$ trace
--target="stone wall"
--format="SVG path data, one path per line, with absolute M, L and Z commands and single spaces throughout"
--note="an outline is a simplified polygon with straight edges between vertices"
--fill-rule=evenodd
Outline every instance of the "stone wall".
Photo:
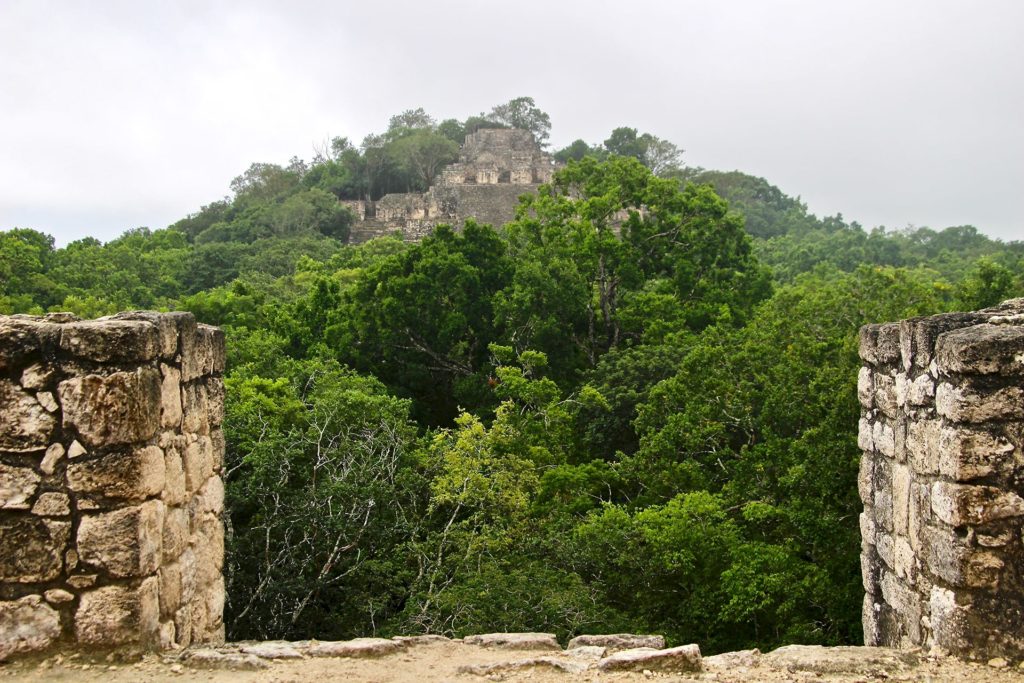
M 858 484 L 865 511 L 861 517 L 864 598 L 863 623 L 866 644 L 932 648 L 971 659 L 1003 658 L 1016 661 L 1024 659 L 1024 448 L 1024 298 L 982 311 L 941 315 L 861 328 L 860 355 L 864 362 L 857 387 L 862 410 L 858 439 L 863 452 Z
M 223 640 L 223 487 L 221 482 L 224 344 L 220 330 L 197 323 L 191 314 L 139 312 L 85 322 L 66 314 L 0 317 L 0 661 L 13 654 L 58 648 L 98 650 L 117 647 L 155 650 Z

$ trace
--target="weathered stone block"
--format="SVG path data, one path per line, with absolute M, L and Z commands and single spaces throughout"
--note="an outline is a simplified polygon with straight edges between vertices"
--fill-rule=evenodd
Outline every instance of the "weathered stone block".
M 185 447 L 183 461 L 186 483 L 186 488 L 189 494 L 196 492 L 214 472 L 212 440 L 207 436 L 198 436 Z
M 206 482 L 200 489 L 193 498 L 190 506 L 190 510 L 193 517 L 201 515 L 211 514 L 218 517 L 223 511 L 225 490 L 220 476 L 213 475 L 208 478 Z
M 880 606 L 876 602 L 875 596 L 870 593 L 865 593 L 862 604 L 862 623 L 865 645 L 870 646 L 876 646 L 880 644 L 881 640 L 881 635 L 877 616 Z
M 872 439 L 876 451 L 889 458 L 895 457 L 895 434 L 892 425 L 883 420 L 878 420 L 873 425 L 873 430 Z
M 938 471 L 939 449 L 939 439 L 941 431 L 941 421 L 928 419 L 909 423 L 907 429 L 906 449 L 908 462 L 915 473 L 921 475 L 935 475 Z
M 895 550 L 893 537 L 890 534 L 880 531 L 876 533 L 876 542 L 875 546 L 878 557 L 884 562 L 887 567 L 891 569 L 895 566 Z
M 874 384 L 872 368 L 865 366 L 859 370 L 857 387 L 858 395 L 858 399 L 863 408 L 869 410 L 873 408 L 874 404 L 873 402 L 875 389 Z
M 160 412 L 160 376 L 154 368 L 145 367 L 133 372 L 118 372 L 108 376 L 89 375 L 60 382 L 59 390 L 61 402 L 64 409 L 64 427 L 76 429 L 89 446 L 114 445 L 148 440 L 154 436 L 159 428 Z
M 186 324 L 178 329 L 181 333 L 182 367 L 182 381 L 189 382 L 197 378 L 217 372 L 222 372 L 224 363 L 224 340 L 223 333 L 215 328 L 205 325 L 196 325 L 190 325 Z
M 44 592 L 44 596 L 47 602 L 51 604 L 58 605 L 65 604 L 73 601 L 75 597 L 74 594 L 62 589 L 49 589 Z
M 37 491 L 41 478 L 34 470 L 24 467 L 14 467 L 0 463 L 0 509 L 23 510 L 31 508 L 30 501 Z
M 39 363 L 35 363 L 23 370 L 21 375 L 20 384 L 25 390 L 38 391 L 44 389 L 53 377 L 54 371 L 50 368 Z
M 224 332 L 218 327 L 207 325 L 200 325 L 200 328 L 206 337 L 211 348 L 211 360 L 210 373 L 219 375 L 224 372 L 226 365 L 226 349 Z
M 945 417 L 954 422 L 978 423 L 991 420 L 1024 419 L 1024 388 L 1013 385 L 991 390 L 981 388 L 966 379 L 961 385 L 955 385 L 945 382 L 938 385 L 936 392 L 936 409 L 939 415 Z
M 1021 374 L 1024 370 L 1024 326 L 981 324 L 975 326 L 946 333 L 940 336 L 937 342 L 937 365 L 940 373 L 947 375 L 952 374 Z
M 142 576 L 153 573 L 159 565 L 162 555 L 162 536 L 164 509 L 163 502 L 152 500 L 140 505 L 104 513 L 84 515 L 80 523 L 77 538 L 77 546 L 81 561 L 104 569 L 115 576 L 122 577 Z
M 894 440 L 894 456 L 896 461 L 901 463 L 906 462 L 908 457 L 907 444 L 910 420 L 904 414 L 900 414 L 894 422 L 893 426 Z
M 657 650 L 644 648 L 620 651 L 601 659 L 597 668 L 602 671 L 702 672 L 704 669 L 699 648 L 695 643 L 667 649 Z
M 101 319 L 67 324 L 62 326 L 60 345 L 61 349 L 79 358 L 97 362 L 123 361 L 130 362 L 146 362 L 156 357 L 160 348 L 157 329 L 153 324 L 143 321 Z
M 908 540 L 915 553 L 921 549 L 921 536 L 924 526 L 932 519 L 931 510 L 930 485 L 926 483 L 922 484 L 914 483 L 911 487 L 911 495 L 908 518 Z
M 177 562 L 162 565 L 158 573 L 160 613 L 162 617 L 171 618 L 180 609 L 182 602 L 182 583 L 181 568 Z
M 0 601 L 0 663 L 13 654 L 46 650 L 60 635 L 60 622 L 59 613 L 47 605 L 39 595 L 31 595 L 12 601 Z
M 225 582 L 222 574 L 218 573 L 217 577 L 203 589 L 202 601 L 206 609 L 206 615 L 207 631 L 204 637 L 204 642 L 223 641 L 223 612 L 226 599 Z
M 161 386 L 161 427 L 167 429 L 174 429 L 179 427 L 182 419 L 182 408 L 180 378 L 181 374 L 177 368 L 162 363 L 161 368 L 162 381 Z
M 874 450 L 873 435 L 873 424 L 866 418 L 862 417 L 859 421 L 858 426 L 858 446 L 862 451 L 866 452 Z
M 966 596 L 958 599 L 957 595 L 952 591 L 935 585 L 931 590 L 929 598 L 930 612 L 930 620 L 934 643 L 943 651 L 953 653 L 962 653 L 969 649 L 972 638 L 969 632 L 969 618 L 971 607 Z
M 878 583 L 879 579 L 880 565 L 877 555 L 873 552 L 863 552 L 860 557 L 861 563 L 862 581 L 864 589 L 867 593 L 874 593 L 880 590 Z
M 894 564 L 892 568 L 897 576 L 899 578 L 905 581 L 911 587 L 915 586 L 918 570 L 917 564 L 913 550 L 910 545 L 905 536 L 897 536 L 894 540 Z
M 204 383 L 194 382 L 183 387 L 182 393 L 183 411 L 182 429 L 187 433 L 198 434 L 209 434 L 210 426 L 210 414 L 207 389 Z
M 895 534 L 903 536 L 907 535 L 911 485 L 912 481 L 910 470 L 906 465 L 897 463 L 892 468 L 892 491 L 893 527 Z
M 992 588 L 998 584 L 1004 563 L 998 555 L 991 551 L 971 547 L 965 538 L 958 537 L 950 528 L 928 526 L 925 530 L 925 557 L 929 571 L 953 586 L 983 588 Z
M 904 643 L 907 647 L 914 643 L 922 642 L 921 624 L 922 610 L 922 599 L 917 592 L 890 572 L 883 572 L 880 581 L 881 594 L 884 600 L 899 617 L 900 624 L 906 629 L 909 640 Z
M 178 565 L 181 577 L 181 600 L 183 605 L 193 602 L 199 588 L 197 564 L 197 559 L 193 550 L 190 546 L 179 556 Z
M 859 521 L 862 543 L 865 547 L 876 544 L 877 529 L 873 517 L 866 513 L 859 514 Z
M 138 587 L 120 586 L 107 586 L 83 593 L 74 618 L 75 634 L 80 643 L 101 646 L 117 646 L 130 644 L 157 645 L 159 630 L 159 613 L 158 582 L 156 576 L 145 579 Z
M 935 396 L 935 381 L 928 373 L 923 373 L 913 380 L 908 382 L 906 386 L 906 404 L 913 407 L 926 406 L 932 404 Z
M 65 450 L 62 444 L 58 443 L 54 443 L 47 448 L 43 459 L 40 464 L 40 468 L 43 473 L 49 475 L 54 473 L 58 464 L 63 458 L 65 454 Z
M 43 391 L 35 393 L 35 398 L 46 411 L 53 414 L 59 410 L 59 406 L 52 393 Z
M 931 491 L 932 510 L 939 519 L 953 527 L 986 524 L 997 520 L 1024 515 L 1024 499 L 1012 492 L 989 486 L 978 486 L 940 481 L 933 484 Z
M 224 528 L 220 519 L 211 515 L 205 515 L 194 519 L 195 529 L 192 540 L 191 548 L 195 556 L 196 576 L 197 586 L 201 588 L 206 586 L 220 578 L 223 566 L 224 550 Z
M 176 645 L 179 647 L 187 647 L 192 641 L 191 603 L 183 605 L 175 614 L 173 621 L 175 628 Z
M 80 590 L 91 588 L 96 585 L 98 578 L 98 574 L 75 574 L 70 576 L 66 579 L 66 583 L 73 588 Z
M 168 650 L 175 649 L 177 645 L 176 629 L 173 620 L 163 620 L 159 626 L 159 648 L 162 650 Z
M 225 392 L 223 380 L 219 377 L 211 377 L 206 380 L 205 384 L 207 392 L 207 401 L 209 420 L 211 427 L 217 427 L 222 424 L 224 416 L 225 396 Z
M 166 510 L 164 519 L 163 540 L 163 558 L 164 562 L 176 560 L 187 548 L 191 538 L 189 513 L 185 508 L 173 507 Z
M 899 323 L 864 325 L 860 330 L 860 355 L 862 359 L 876 366 L 891 364 L 900 360 L 900 348 L 899 327 Z
M 166 360 L 173 359 L 178 349 L 178 331 L 173 314 L 165 314 L 149 311 L 131 311 L 117 314 L 111 317 L 116 320 L 139 320 L 149 322 L 157 329 L 159 357 Z
M 39 583 L 57 579 L 63 568 L 63 557 L 69 541 L 71 526 L 70 522 L 18 515 L 10 517 L 0 517 L 0 580 L 21 583 Z
M 219 474 L 223 471 L 225 452 L 225 438 L 222 430 L 220 428 L 211 430 L 210 437 L 211 441 L 213 465 L 215 472 Z
M 1015 449 L 1014 445 L 1008 440 L 989 431 L 973 429 L 964 426 L 954 427 L 950 426 L 942 429 L 939 438 L 939 472 L 945 476 L 957 481 L 965 481 L 988 476 L 998 471 Z
M 164 454 L 156 445 L 109 454 L 88 460 L 76 460 L 69 463 L 67 470 L 67 478 L 70 490 L 80 495 L 110 498 L 132 501 L 139 501 L 161 493 L 165 487 L 166 468 Z
M 56 425 L 56 420 L 36 399 L 34 395 L 23 390 L 17 385 L 5 379 L 0 380 L 0 450 L 19 452 L 28 452 L 45 449 L 50 442 L 51 435 Z
M 0 370 L 4 370 L 10 367 L 16 367 L 42 348 L 48 348 L 56 345 L 60 330 L 60 325 L 24 318 L 3 316 L 0 320 Z
M 35 515 L 49 517 L 65 517 L 69 515 L 71 511 L 69 498 L 66 494 L 59 492 L 46 492 L 41 494 L 32 508 L 32 514 Z
M 74 439 L 66 451 L 69 458 L 76 458 L 88 454 L 88 452 L 81 443 Z
M 901 354 L 904 368 L 909 370 L 913 367 L 920 368 L 927 368 L 935 356 L 936 342 L 941 334 L 983 322 L 988 318 L 984 314 L 974 313 L 948 313 L 922 318 L 911 318 L 900 323 Z
M 187 483 L 184 470 L 183 457 L 175 445 L 169 445 L 164 449 L 165 469 L 165 483 L 162 498 L 167 505 L 173 506 L 185 503 L 188 499 Z
M 899 407 L 897 402 L 896 381 L 894 377 L 881 373 L 875 373 L 874 378 L 874 392 L 873 403 L 883 414 L 890 418 L 894 418 L 897 416 Z

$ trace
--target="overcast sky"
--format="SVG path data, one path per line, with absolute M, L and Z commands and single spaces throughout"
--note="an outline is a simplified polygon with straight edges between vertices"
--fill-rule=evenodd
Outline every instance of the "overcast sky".
M 1002 239 L 1024 239 L 1024 3 L 1019 0 L 739 0 L 434 2 L 411 1 L 83 1 L 0 0 L 0 228 L 31 227 L 55 235 L 59 244 L 88 235 L 107 240 L 134 226 L 161 228 L 227 194 L 230 181 L 255 161 L 285 163 L 293 155 L 310 159 L 314 145 L 339 134 L 356 140 L 385 128 L 390 114 L 421 106 L 439 119 L 472 115 L 519 95 L 530 95 L 551 115 L 553 148 L 579 138 L 600 143 L 614 127 L 627 125 L 672 141 L 684 149 L 686 164 L 759 175 L 807 203 L 818 216 L 840 213 L 869 227 L 972 225 Z

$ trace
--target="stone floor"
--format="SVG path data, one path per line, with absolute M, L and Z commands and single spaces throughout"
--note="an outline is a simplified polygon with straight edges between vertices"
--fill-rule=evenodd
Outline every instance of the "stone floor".
M 955 681 L 965 683 L 1024 681 L 1024 667 L 1012 667 L 1007 662 L 969 663 L 919 652 L 863 647 L 788 646 L 765 654 L 752 650 L 702 657 L 696 645 L 666 648 L 660 636 L 587 636 L 573 641 L 564 650 L 551 634 L 488 634 L 456 640 L 433 636 L 386 639 L 363 638 L 350 641 L 252 642 L 234 643 L 218 648 L 195 648 L 178 653 L 129 657 L 122 654 L 89 657 L 83 654 L 53 656 L 44 660 L 23 660 L 0 665 L 0 678 L 19 681 L 52 681 L 82 683 L 125 683 L 137 681 L 207 681 L 215 683 L 287 683 L 303 681 L 332 681 L 418 683 L 429 681 L 527 681 L 531 683 L 663 680 L 668 681 Z

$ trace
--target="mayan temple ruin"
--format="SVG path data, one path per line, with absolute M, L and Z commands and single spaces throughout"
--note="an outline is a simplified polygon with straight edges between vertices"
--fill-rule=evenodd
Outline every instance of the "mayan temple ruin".
M 467 219 L 472 218 L 480 222 L 500 226 L 513 218 L 519 195 L 536 191 L 540 184 L 549 182 L 556 166 L 551 156 L 540 149 L 530 132 L 517 129 L 481 129 L 468 135 L 461 149 L 459 160 L 443 169 L 436 182 L 426 193 L 390 193 L 375 201 L 348 201 L 342 202 L 357 216 L 351 231 L 350 242 L 360 243 L 376 237 L 399 232 L 408 240 L 418 240 L 429 234 L 434 227 L 443 223 L 459 226 Z

